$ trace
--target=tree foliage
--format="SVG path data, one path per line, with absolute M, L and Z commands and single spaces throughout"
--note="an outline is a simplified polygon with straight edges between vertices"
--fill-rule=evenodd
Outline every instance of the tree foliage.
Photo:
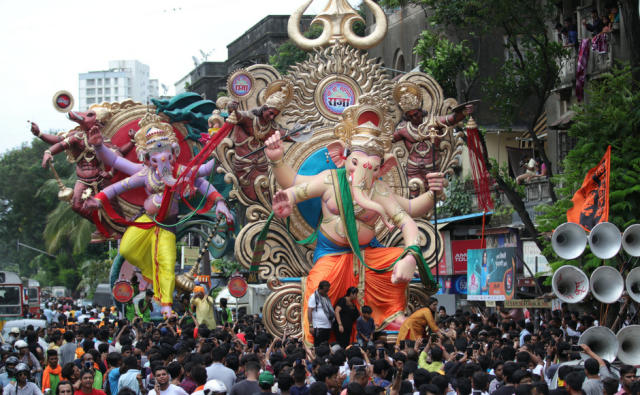
M 510 128 L 515 124 L 524 123 L 538 155 L 545 164 L 550 175 L 551 163 L 544 150 L 544 144 L 536 135 L 534 129 L 540 116 L 544 114 L 546 102 L 559 79 L 559 63 L 568 53 L 560 44 L 550 40 L 547 30 L 550 22 L 554 21 L 556 9 L 554 3 L 527 0 L 410 0 L 410 2 L 426 8 L 429 22 L 436 32 L 424 33 L 415 51 L 423 57 L 422 65 L 425 71 L 432 72 L 449 91 L 453 82 L 457 82 L 457 91 L 469 92 L 469 82 L 474 83 L 478 70 L 472 61 L 478 57 L 483 45 L 492 45 L 498 38 L 504 47 L 504 56 L 493 59 L 497 70 L 494 74 L 484 77 L 480 87 L 481 99 L 495 112 L 503 127 Z M 512 179 L 485 155 L 487 166 L 499 187 L 505 194 L 524 223 L 527 233 L 537 238 L 538 233 L 527 211 L 521 194 Z M 558 200 L 551 184 L 550 195 L 553 201 Z
M 23 247 L 18 248 L 18 242 L 43 250 L 45 249 L 43 237 L 47 214 L 58 205 L 57 192 L 36 197 L 39 187 L 52 177 L 51 171 L 41 168 L 42 153 L 49 147 L 44 142 L 35 139 L 30 143 L 4 153 L 0 156 L 0 220 L 0 267 L 19 271 L 21 276 L 30 276 L 37 272 L 39 268 L 35 262 L 31 262 L 39 253 Z M 55 159 L 55 166 L 61 177 L 66 177 L 74 171 L 72 165 L 66 161 L 62 155 L 58 155 Z
M 464 40 L 458 43 L 454 43 L 441 34 L 428 30 L 424 30 L 421 35 L 418 43 L 414 49 L 414 53 L 421 57 L 420 66 L 422 70 L 436 79 L 442 87 L 446 97 L 458 97 L 457 84 L 458 77 L 462 77 L 461 95 L 464 101 L 468 101 L 470 90 L 476 82 L 478 75 L 478 64 L 475 59 L 475 55 L 469 45 L 468 41 Z
M 566 220 L 566 211 L 572 207 L 571 197 L 581 187 L 586 173 L 602 159 L 608 145 L 612 147 L 611 158 L 609 222 L 615 223 L 622 231 L 631 224 L 637 223 L 640 216 L 640 145 L 634 143 L 640 134 L 640 90 L 637 81 L 633 81 L 631 68 L 627 67 L 617 68 L 598 79 L 590 81 L 587 90 L 589 101 L 573 108 L 577 112 L 568 134 L 578 139 L 575 148 L 569 152 L 563 163 L 564 173 L 556 177 L 556 184 L 562 186 L 558 188 L 561 198 L 553 205 L 539 208 L 546 213 L 536 218 L 541 232 L 550 232 Z M 586 271 L 601 264 L 601 260 L 588 252 L 584 257 Z M 544 239 L 546 256 L 554 256 L 548 241 Z M 556 259 L 551 265 L 556 268 L 568 262 Z

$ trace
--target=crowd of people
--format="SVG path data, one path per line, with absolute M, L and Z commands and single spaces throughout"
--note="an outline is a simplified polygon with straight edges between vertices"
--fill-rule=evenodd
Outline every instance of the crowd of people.
M 537 310 L 533 311 L 475 308 L 448 312 L 434 299 L 407 319 L 394 343 L 389 333 L 374 331 L 368 306 L 358 307 L 356 288 L 352 289 L 334 306 L 324 300 L 330 284 L 324 284 L 314 296 L 310 320 L 314 324 L 315 342 L 311 344 L 285 332 L 282 338 L 270 336 L 259 315 L 244 315 L 211 328 L 187 308 L 182 316 L 171 316 L 160 322 L 152 322 L 144 312 L 137 311 L 131 320 L 115 318 L 115 311 L 105 309 L 73 314 L 61 307 L 47 308 L 47 328 L 12 329 L 0 348 L 0 385 L 7 395 L 53 394 L 60 395 L 144 394 L 157 395 L 250 395 L 257 394 L 328 395 L 346 394 L 495 395 L 635 395 L 640 393 L 635 367 L 608 363 L 584 345 L 578 347 L 575 342 L 582 332 L 597 321 L 592 315 L 567 311 Z M 206 301 L 204 294 L 199 296 L 198 306 Z M 582 360 L 579 351 L 589 356 Z

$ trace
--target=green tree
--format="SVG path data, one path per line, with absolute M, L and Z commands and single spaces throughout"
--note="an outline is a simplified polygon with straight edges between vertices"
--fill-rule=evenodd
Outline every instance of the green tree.
M 544 113 L 546 102 L 559 79 L 559 63 L 569 54 L 560 44 L 550 40 L 547 30 L 549 23 L 555 19 L 555 3 L 524 0 L 410 0 L 415 4 L 426 7 L 430 24 L 438 33 L 425 33 L 416 50 L 433 56 L 423 61 L 425 68 L 439 75 L 450 86 L 452 80 L 464 82 L 466 86 L 457 86 L 458 91 L 469 93 L 469 81 L 473 84 L 477 75 L 477 68 L 473 63 L 483 42 L 488 43 L 499 37 L 504 39 L 504 57 L 494 59 L 498 71 L 484 80 L 481 86 L 482 100 L 490 105 L 491 110 L 495 111 L 503 126 L 510 127 L 518 121 L 525 123 L 528 136 L 532 139 L 536 152 L 550 173 L 551 163 L 544 150 L 544 145 L 534 132 L 539 117 Z M 492 176 L 520 216 L 528 233 L 537 239 L 538 233 L 525 207 L 522 196 L 507 172 L 501 170 L 497 163 L 489 159 L 485 148 L 485 161 Z M 550 194 L 552 201 L 557 201 L 557 196 L 551 183 Z
M 563 163 L 564 172 L 555 179 L 561 198 L 553 205 L 539 208 L 546 213 L 536 218 L 541 232 L 550 232 L 566 220 L 566 211 L 573 206 L 571 199 L 573 195 L 581 186 L 588 170 L 597 165 L 602 158 L 609 144 L 612 148 L 611 158 L 609 222 L 616 224 L 621 230 L 638 221 L 640 213 L 640 145 L 635 143 L 640 133 L 640 85 L 632 79 L 632 69 L 628 66 L 617 68 L 596 80 L 591 80 L 587 86 L 589 101 L 574 107 L 576 114 L 568 135 L 578 139 L 575 148 L 569 152 Z M 584 255 L 584 269 L 588 272 L 601 264 L 600 260 L 587 251 Z M 540 239 L 545 245 L 544 253 L 548 257 L 555 257 L 547 239 Z M 570 262 L 560 260 L 557 258 L 549 260 L 554 269 Z
M 286 74 L 290 66 L 305 61 L 309 53 L 297 47 L 291 40 L 288 40 L 277 48 L 276 53 L 269 58 L 269 64 L 276 68 L 281 74 Z M 319 37 L 322 32 L 322 25 L 312 25 L 308 31 L 304 33 L 305 37 L 312 39 Z
M 52 175 L 50 171 L 41 167 L 42 154 L 49 146 L 38 139 L 34 139 L 30 144 L 24 144 L 22 147 L 10 150 L 0 155 L 0 268 L 19 269 L 20 275 L 29 277 L 36 273 L 39 269 L 32 261 L 39 253 L 24 247 L 17 248 L 19 242 L 38 249 L 45 250 L 43 231 L 45 227 L 47 214 L 58 205 L 57 192 L 40 196 L 36 196 L 38 190 Z M 64 155 L 58 155 L 54 161 L 56 168 L 62 177 L 66 177 L 73 172 L 73 166 L 65 160 Z
M 475 58 L 477 56 L 470 47 L 466 39 L 458 43 L 454 43 L 441 34 L 427 30 L 423 31 L 414 51 L 421 58 L 420 65 L 421 69 L 435 78 L 442 87 L 446 97 L 458 97 L 457 83 L 460 77 L 461 96 L 463 101 L 468 101 L 470 92 L 478 77 L 478 64 Z

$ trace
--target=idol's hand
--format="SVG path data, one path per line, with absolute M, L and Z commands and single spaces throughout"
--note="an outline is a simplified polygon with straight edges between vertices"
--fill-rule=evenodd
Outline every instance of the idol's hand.
M 37 124 L 33 122 L 31 122 L 31 132 L 33 135 L 37 137 L 40 136 L 41 132 Z
M 277 161 L 283 158 L 284 153 L 284 149 L 283 144 L 281 140 L 281 136 L 280 131 L 276 131 L 266 142 L 265 154 L 270 161 Z
M 95 146 L 101 146 L 103 143 L 103 138 L 100 132 L 100 130 L 98 126 L 93 126 L 87 133 L 88 137 L 88 141 L 90 145 Z
M 293 204 L 289 197 L 289 194 L 285 191 L 280 191 L 276 193 L 273 199 L 273 208 L 275 216 L 279 218 L 285 218 L 291 215 L 293 208 Z
M 93 197 L 90 197 L 85 201 L 83 205 L 83 209 L 89 211 L 93 211 L 99 209 L 101 206 L 101 201 Z
M 413 277 L 415 271 L 416 265 L 416 260 L 414 256 L 410 254 L 408 254 L 403 258 L 395 265 L 391 278 L 391 282 L 395 284 L 409 282 Z
M 224 201 L 220 200 L 216 205 L 216 215 L 219 216 L 223 215 L 227 218 L 227 223 L 233 223 L 234 219 L 233 214 L 232 214 Z

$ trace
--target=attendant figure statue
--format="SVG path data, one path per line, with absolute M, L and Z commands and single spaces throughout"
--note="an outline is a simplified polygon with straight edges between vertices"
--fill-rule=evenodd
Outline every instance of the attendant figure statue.
M 393 142 L 402 141 L 408 151 L 407 172 L 408 179 L 416 178 L 421 180 L 428 188 L 426 174 L 433 171 L 433 155 L 432 150 L 435 145 L 437 151 L 440 142 L 439 138 L 432 139 L 423 123 L 430 120 L 429 115 L 423 107 L 423 98 L 420 88 L 417 84 L 407 81 L 402 81 L 395 86 L 393 93 L 394 99 L 403 112 L 403 119 L 397 126 L 393 135 Z M 444 116 L 435 116 L 435 124 L 437 128 L 442 128 L 454 126 L 473 111 L 473 105 L 468 105 L 451 114 Z M 420 190 L 413 190 L 410 195 L 414 197 L 419 194 Z
M 268 165 L 264 155 L 258 154 L 242 159 L 243 156 L 263 146 L 265 142 L 279 127 L 275 120 L 290 101 L 292 96 L 292 87 L 289 82 L 282 80 L 276 80 L 269 84 L 264 92 L 265 104 L 261 107 L 248 111 L 239 111 L 237 102 L 230 103 L 227 107 L 230 114 L 226 121 L 236 125 L 230 135 L 234 143 L 235 155 L 232 161 L 233 172 L 238 179 L 242 192 L 251 200 L 258 200 L 254 185 L 255 180 L 261 175 L 267 175 Z

